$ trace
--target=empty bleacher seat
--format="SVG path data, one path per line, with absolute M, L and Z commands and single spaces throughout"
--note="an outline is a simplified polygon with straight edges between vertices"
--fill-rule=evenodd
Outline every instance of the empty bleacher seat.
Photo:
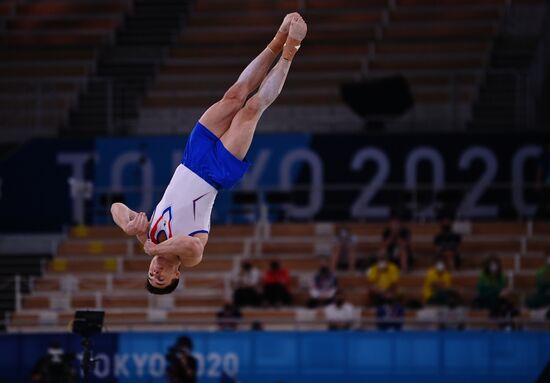
M 123 21 L 125 13 L 131 9 L 133 3 L 129 0 L 84 0 L 76 2 L 67 0 L 44 0 L 29 2 L 4 1 L 0 6 L 0 18 L 4 27 L 0 40 L 0 55 L 2 68 L 0 78 L 0 115 L 7 129 L 24 137 L 31 130 L 22 128 L 34 127 L 33 134 L 52 135 L 66 120 L 69 110 L 75 106 L 78 93 L 86 83 L 87 78 L 94 70 L 97 52 L 102 45 L 111 41 L 115 30 Z M 10 101 L 14 88 L 26 89 L 32 87 L 31 91 L 15 91 L 22 100 L 16 104 Z

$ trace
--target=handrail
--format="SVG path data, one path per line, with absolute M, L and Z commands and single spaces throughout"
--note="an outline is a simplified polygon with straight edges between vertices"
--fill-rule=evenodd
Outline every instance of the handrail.
M 446 326 L 452 328 L 463 326 L 466 331 L 476 330 L 480 327 L 486 329 L 492 329 L 496 326 L 513 326 L 518 329 L 529 326 L 540 327 L 546 329 L 550 328 L 550 324 L 547 320 L 526 318 L 500 319 L 467 318 L 463 319 L 424 319 L 412 318 L 390 319 L 363 318 L 351 322 L 351 330 L 372 331 L 370 327 L 382 324 L 395 324 L 403 326 L 403 331 L 409 331 L 408 327 L 429 328 Z M 124 328 L 132 330 L 132 327 L 142 326 L 151 331 L 151 324 L 158 326 L 153 331 L 158 331 L 164 324 L 167 328 L 182 327 L 206 327 L 217 326 L 221 324 L 235 324 L 238 329 L 248 328 L 259 321 L 258 319 L 229 319 L 220 322 L 213 314 L 212 318 L 173 320 L 141 320 L 133 318 L 124 319 L 124 323 L 111 322 L 107 319 L 103 330 L 107 330 L 111 327 Z M 290 326 L 296 330 L 309 330 L 313 327 L 326 326 L 330 323 L 324 319 L 302 320 L 294 320 L 274 318 L 259 320 L 265 326 Z M 66 323 L 44 323 L 36 325 L 36 321 L 18 320 L 17 323 L 11 323 L 0 320 L 0 324 L 8 327 L 10 332 L 27 327 L 39 329 L 66 327 Z
M 22 307 L 22 303 L 21 282 L 21 278 L 20 274 L 16 274 L 14 278 L 15 303 L 15 307 L 16 311 L 21 311 Z
M 94 193 L 101 193 L 115 194 L 126 193 L 157 192 L 164 192 L 166 185 L 150 186 L 126 186 L 114 193 L 111 187 L 94 187 Z M 242 191 L 253 192 L 280 191 L 286 191 L 290 192 L 299 191 L 310 191 L 311 185 L 307 183 L 297 183 L 292 185 L 292 190 L 282 190 L 280 185 L 272 184 L 260 185 L 254 190 L 243 190 L 235 189 L 236 192 Z M 365 184 L 360 182 L 352 183 L 338 182 L 340 183 L 328 183 L 323 185 L 323 189 L 331 191 L 344 191 L 352 189 L 357 189 L 364 188 Z M 469 190 L 473 182 L 468 183 L 464 182 L 450 182 L 445 184 L 445 190 Z M 387 182 L 380 189 L 391 190 L 403 190 L 404 188 L 403 182 Z M 511 182 L 492 182 L 489 189 L 501 189 L 506 190 L 512 187 Z M 429 190 L 433 189 L 433 183 L 419 183 L 415 186 L 417 190 Z M 529 188 L 533 188 L 537 187 L 537 182 L 524 182 L 524 187 Z M 409 191 L 409 189 L 404 190 Z
M 419 183 L 413 188 L 406 188 L 403 182 L 389 182 L 379 187 L 379 192 L 399 192 L 408 193 L 404 203 L 408 203 L 407 208 L 413 213 L 413 217 L 420 219 L 419 214 L 423 212 L 424 208 L 440 203 L 445 200 L 444 193 L 450 192 L 462 195 L 461 200 L 466 192 L 471 189 L 473 183 L 447 183 L 443 189 L 434 188 L 433 183 Z M 265 214 L 263 206 L 264 197 L 271 191 L 294 193 L 299 192 L 311 192 L 311 185 L 306 183 L 293 184 L 291 190 L 282 190 L 280 185 L 261 185 L 251 192 L 256 193 L 260 202 L 258 206 L 259 212 Z M 164 191 L 166 185 L 145 185 L 143 186 L 127 186 L 121 190 L 117 190 L 117 194 L 123 193 L 127 195 L 145 193 L 150 193 L 155 197 L 160 197 Z M 323 185 L 323 193 L 342 191 L 362 191 L 365 187 L 364 183 L 349 183 L 331 183 Z M 494 182 L 486 190 L 493 192 L 514 192 L 514 185 L 510 182 Z M 323 206 L 323 211 L 339 211 L 343 209 L 350 210 L 350 201 L 331 201 L 331 205 Z M 110 187 L 95 187 L 94 195 L 105 195 L 107 206 L 111 203 L 110 199 L 113 192 Z M 535 182 L 524 181 L 523 188 L 527 190 L 535 190 L 537 186 Z M 108 209 L 96 210 L 93 217 L 98 218 L 108 215 Z M 419 204 L 419 199 L 423 192 L 427 198 L 429 193 L 430 203 Z M 424 212 L 424 218 L 435 218 L 432 213 Z M 463 216 L 459 208 L 456 213 L 458 218 L 468 218 L 467 216 Z M 529 217 L 520 212 L 517 212 L 518 219 Z M 536 205 L 536 200 L 530 202 Z

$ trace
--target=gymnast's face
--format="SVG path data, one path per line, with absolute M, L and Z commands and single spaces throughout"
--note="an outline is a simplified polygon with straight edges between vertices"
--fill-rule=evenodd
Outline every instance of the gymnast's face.
M 174 279 L 179 279 L 181 272 L 178 270 L 179 266 L 179 262 L 159 256 L 155 256 L 151 261 L 147 277 L 151 285 L 158 288 L 162 288 L 166 287 L 171 284 Z

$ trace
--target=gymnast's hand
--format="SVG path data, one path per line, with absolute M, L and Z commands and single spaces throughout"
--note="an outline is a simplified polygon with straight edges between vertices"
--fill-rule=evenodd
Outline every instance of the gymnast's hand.
M 125 231 L 128 235 L 146 235 L 149 222 L 145 213 L 142 212 L 137 214 L 127 223 Z
M 144 249 L 145 253 L 151 256 L 154 256 L 155 249 L 157 245 L 153 243 L 149 238 L 144 244 Z

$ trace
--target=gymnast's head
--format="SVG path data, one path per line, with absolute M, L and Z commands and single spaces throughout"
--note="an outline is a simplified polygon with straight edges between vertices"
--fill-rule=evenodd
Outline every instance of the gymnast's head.
M 146 283 L 146 289 L 152 294 L 162 295 L 172 293 L 177 287 L 179 283 L 180 271 L 180 262 L 178 261 L 158 256 L 154 256 L 150 263 Z M 164 231 L 161 231 L 157 237 L 159 243 L 165 241 L 167 237 Z

